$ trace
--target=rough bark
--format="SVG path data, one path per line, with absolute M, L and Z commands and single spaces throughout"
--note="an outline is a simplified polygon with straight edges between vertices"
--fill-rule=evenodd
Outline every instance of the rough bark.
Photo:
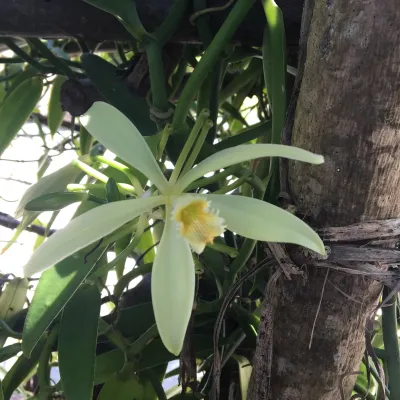
M 97 42 L 105 40 L 130 40 L 130 36 L 122 26 L 114 17 L 87 4 L 82 0 L 0 0 L 0 36 L 26 37 L 30 36 L 55 38 L 60 37 L 80 37 Z M 236 34 L 235 40 L 251 45 L 260 44 L 265 20 L 261 7 L 261 2 L 257 2 Z M 157 27 L 166 17 L 174 0 L 134 0 L 143 23 L 150 31 Z M 284 13 L 288 42 L 297 45 L 303 0 L 281 0 L 277 2 L 282 6 Z M 187 42 L 198 41 L 197 31 L 189 22 L 187 17 L 176 32 L 175 40 Z M 210 20 L 215 30 L 221 25 L 230 9 L 224 11 L 210 13 Z M 211 0 L 208 2 L 209 8 L 226 4 L 227 0 Z
M 400 217 L 400 136 L 398 131 L 400 124 L 400 11 L 398 0 L 386 0 L 384 4 L 368 0 L 315 0 L 307 46 L 307 55 L 301 88 L 297 104 L 292 135 L 292 144 L 325 155 L 325 165 L 314 167 L 299 163 L 292 163 L 289 172 L 291 192 L 299 208 L 310 213 L 316 226 L 342 226 L 366 220 Z M 265 306 L 264 320 L 273 314 L 273 329 L 262 321 L 249 394 L 251 400 L 272 399 L 276 400 L 315 399 L 332 400 L 349 399 L 356 375 L 349 374 L 358 371 L 365 344 L 364 337 L 365 323 L 377 301 L 382 285 L 368 279 L 348 275 L 323 268 L 306 268 L 308 280 L 296 276 L 290 281 L 281 277 L 277 285 L 274 299 L 269 301 L 276 307 Z M 270 372 L 263 359 L 272 345 L 272 367 Z

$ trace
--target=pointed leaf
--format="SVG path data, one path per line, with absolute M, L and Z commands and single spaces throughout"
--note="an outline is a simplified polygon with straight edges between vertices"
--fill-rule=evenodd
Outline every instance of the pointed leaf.
M 28 188 L 22 197 L 15 213 L 16 217 L 21 216 L 24 210 L 26 204 L 30 201 L 45 194 L 53 192 L 60 192 L 65 190 L 67 184 L 75 180 L 80 172 L 80 170 L 75 166 L 69 163 L 68 165 L 58 170 L 57 171 L 42 178 L 36 183 Z
M 26 80 L 16 87 L 1 104 L 0 109 L 0 157 L 4 151 L 5 151 L 31 114 L 40 98 L 43 87 L 43 79 L 40 77 L 35 77 Z
M 324 160 L 321 155 L 317 155 L 305 150 L 290 146 L 271 144 L 251 144 L 247 145 L 241 145 L 220 151 L 205 159 L 179 179 L 177 183 L 178 188 L 182 190 L 186 188 L 192 182 L 208 173 L 233 165 L 243 162 L 263 157 L 284 157 L 290 159 L 316 164 L 321 164 Z
M 58 348 L 60 375 L 64 392 L 67 399 L 82 400 L 91 400 L 93 392 L 96 348 L 101 299 L 100 293 L 96 285 L 90 284 L 82 287 L 77 291 L 66 305 L 62 314 L 58 342 Z
M 30 211 L 36 212 L 51 211 L 57 211 L 63 208 L 76 202 L 80 202 L 88 199 L 88 193 L 84 192 L 73 193 L 69 192 L 55 192 L 51 193 L 48 193 L 38 197 L 28 202 L 25 206 L 25 210 Z
M 65 114 L 61 107 L 60 94 L 61 87 L 67 78 L 61 75 L 57 75 L 52 83 L 52 87 L 49 101 L 48 106 L 48 128 L 49 126 L 51 136 L 53 136 L 58 130 L 64 118 Z
M 228 229 L 242 236 L 252 239 L 270 242 L 292 243 L 300 245 L 322 254 L 325 254 L 324 244 L 316 232 L 304 222 L 292 214 L 278 207 L 264 201 L 252 198 L 242 196 L 226 195 L 207 195 L 206 198 L 211 201 L 211 208 L 219 211 L 219 215 L 224 219 Z
M 26 299 L 26 295 L 28 290 L 29 284 L 28 280 L 23 278 L 15 278 L 7 284 L 5 290 L 1 293 L 0 298 L 0 319 L 8 323 L 8 324 L 12 330 L 15 325 L 15 321 L 11 322 L 10 319 L 20 311 L 23 309 Z M 0 332 L 0 347 L 4 347 L 3 346 L 9 334 Z
M 106 204 L 91 210 L 74 219 L 63 229 L 58 231 L 54 234 L 36 250 L 24 268 L 24 272 L 27 277 L 44 270 L 114 231 L 125 223 L 129 222 L 144 212 L 148 211 L 164 203 L 164 196 L 153 197 L 122 201 Z
M 141 383 L 136 375 L 134 375 L 130 365 L 128 364 L 123 371 L 118 374 L 113 375 L 103 386 L 97 400 L 106 400 L 115 399 L 122 400 L 143 399 L 144 389 Z
M 239 355 L 233 355 L 233 357 L 237 361 L 239 369 L 239 378 L 240 384 L 241 398 L 242 400 L 246 400 L 247 396 L 248 388 L 252 371 L 252 366 L 250 362 L 246 357 Z
M 161 338 L 166 348 L 173 354 L 178 355 L 182 348 L 185 335 L 188 324 L 192 311 L 194 297 L 195 279 L 195 271 L 193 259 L 189 245 L 179 234 L 176 225 L 169 219 L 167 219 L 161 240 L 153 266 L 151 286 L 153 309 L 158 330 Z
M 106 103 L 100 102 L 96 102 L 80 120 L 85 127 L 91 134 L 94 137 L 108 149 L 148 177 L 153 184 L 157 186 L 160 191 L 166 190 L 168 184 L 155 159 L 149 147 L 136 127 L 131 123 L 127 117 L 115 108 Z

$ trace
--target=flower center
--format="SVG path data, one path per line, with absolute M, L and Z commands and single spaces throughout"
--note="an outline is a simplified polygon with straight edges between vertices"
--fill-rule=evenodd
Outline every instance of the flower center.
M 210 203 L 206 200 L 204 198 L 192 196 L 185 197 L 178 197 L 172 213 L 172 217 L 178 224 L 180 234 L 187 240 L 193 251 L 199 254 L 202 253 L 207 243 L 213 243 L 214 238 L 222 234 L 225 230 L 224 220 L 218 216 L 218 213 L 210 208 Z

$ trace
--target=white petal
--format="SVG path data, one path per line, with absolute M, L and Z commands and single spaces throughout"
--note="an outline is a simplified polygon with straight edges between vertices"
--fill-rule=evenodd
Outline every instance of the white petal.
M 130 221 L 145 212 L 164 203 L 166 198 L 162 196 L 153 197 L 115 202 L 100 206 L 93 209 L 72 220 L 65 228 L 60 230 L 55 233 L 36 250 L 24 268 L 24 272 L 25 276 L 30 276 L 54 265 L 61 260 L 95 242 L 117 229 L 125 223 Z
M 186 331 L 190 318 L 193 306 L 195 283 L 195 268 L 190 248 L 188 244 L 179 234 L 175 223 L 168 216 L 152 270 L 151 287 L 152 297 L 152 301 L 157 327 L 161 338 L 166 348 L 173 354 L 178 355 L 181 351 Z
M 75 166 L 70 164 L 40 179 L 36 183 L 29 187 L 22 197 L 15 213 L 17 218 L 23 214 L 25 205 L 30 201 L 40 196 L 51 192 L 55 192 L 64 191 L 67 185 L 68 184 L 75 180 L 78 175 L 81 171 Z
M 220 151 L 205 159 L 179 179 L 177 183 L 179 189 L 183 190 L 192 182 L 210 172 L 214 171 L 246 161 L 263 157 L 281 157 L 316 164 L 320 164 L 324 162 L 324 157 L 302 149 L 290 146 L 274 144 L 248 144 L 241 145 Z
M 151 151 L 146 142 L 138 130 L 128 118 L 118 110 L 109 104 L 102 102 L 95 102 L 91 108 L 80 119 L 81 122 L 90 133 L 94 137 L 108 149 L 141 172 L 162 192 L 166 189 L 168 183 L 157 163 Z
M 292 214 L 282 209 L 264 201 L 243 196 L 225 195 L 206 195 L 206 198 L 211 201 L 211 207 L 219 210 L 220 216 L 224 219 L 228 229 L 242 236 L 252 239 L 270 242 L 278 242 L 298 244 L 321 254 L 325 254 L 325 250 L 323 242 L 314 230 L 301 220 Z

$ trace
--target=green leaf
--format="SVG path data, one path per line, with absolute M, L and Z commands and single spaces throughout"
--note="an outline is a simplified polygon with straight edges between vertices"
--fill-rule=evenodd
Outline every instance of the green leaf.
M 268 242 L 291 243 L 297 244 L 308 248 L 321 254 L 325 254 L 325 248 L 323 242 L 314 230 L 301 220 L 292 214 L 278 207 L 264 201 L 243 196 L 227 195 L 208 195 L 204 196 L 211 202 L 211 207 L 219 211 L 219 215 L 224 219 L 228 229 L 242 236 L 252 239 Z
M 99 316 L 100 312 L 101 300 L 100 293 L 96 285 L 91 284 L 82 286 L 73 296 L 64 309 L 61 319 L 58 343 L 59 365 L 62 384 L 65 395 L 67 399 L 76 400 L 91 400 L 92 396 L 94 381 L 95 357 Z
M 15 323 L 10 322 L 10 319 L 20 311 L 23 309 L 26 299 L 26 295 L 28 290 L 29 284 L 28 280 L 20 278 L 15 278 L 7 284 L 5 290 L 1 293 L 0 298 L 0 319 L 5 321 L 9 325 L 12 330 L 15 324 Z M 8 336 L 8 334 L 0 331 L 0 347 L 4 347 L 3 346 Z
M 116 0 L 112 1 L 108 0 L 83 0 L 86 2 L 102 10 L 112 14 L 117 17 L 136 40 L 141 41 L 144 35 L 148 34 L 142 24 L 138 16 L 135 3 L 129 0 Z
M 145 264 L 149 263 L 153 263 L 155 258 L 155 251 L 154 247 L 149 251 L 148 251 L 154 244 L 153 236 L 151 230 L 149 229 L 145 231 L 137 247 L 137 248 L 142 254 L 146 251 L 145 257 L 144 255 L 143 260 Z
M 3 387 L 1 380 L 0 383 L 0 400 L 4 400 Z
M 52 322 L 58 315 L 77 290 L 86 277 L 88 276 L 103 250 L 99 249 L 88 255 L 90 248 L 69 257 L 46 271 L 42 275 L 36 288 L 32 302 L 29 308 L 23 331 L 22 349 L 25 355 L 29 356 L 36 345 L 40 338 Z
M 40 196 L 28 202 L 25 206 L 25 210 L 38 212 L 49 211 L 55 211 L 60 210 L 65 207 L 74 203 L 84 201 L 88 199 L 88 194 L 86 193 L 55 192 L 53 193 L 48 193 Z
M 29 358 L 23 354 L 19 357 L 3 379 L 3 388 L 4 398 L 8 400 L 20 384 L 27 378 L 38 362 L 46 341 L 44 337 L 38 344 L 32 353 L 31 353 Z
M 83 155 L 89 154 L 90 150 L 92 146 L 93 139 L 92 137 L 86 129 L 81 124 L 80 129 L 79 139 L 80 149 L 80 154 Z
M 108 149 L 144 174 L 162 193 L 169 185 L 151 151 L 143 137 L 139 131 L 124 114 L 109 104 L 101 102 L 96 102 L 80 120 L 85 127 L 91 134 L 94 137 Z M 109 134 L 113 131 L 113 135 Z
M 15 213 L 17 218 L 22 215 L 26 204 L 31 201 L 45 194 L 53 192 L 61 192 L 65 190 L 67 184 L 75 180 L 81 171 L 73 164 L 68 164 L 68 165 L 40 179 L 25 192 L 20 201 L 18 205 L 17 209 Z M 35 214 L 35 218 L 39 214 Z
M 31 114 L 39 100 L 42 92 L 43 86 L 42 78 L 37 77 L 26 80 L 16 87 L 14 91 L 3 101 L 0 107 L 0 156 L 10 144 Z
M 83 250 L 51 268 L 43 274 L 40 279 L 26 317 L 23 333 L 22 350 L 28 357 L 43 334 L 78 288 L 82 282 L 90 272 L 103 250 L 98 249 L 91 254 L 86 256 L 91 249 Z M 94 206 L 92 202 L 83 202 L 77 210 L 74 216 L 78 216 Z
M 0 362 L 3 362 L 17 355 L 21 350 L 21 345 L 20 343 L 16 343 L 2 348 L 1 350 L 0 348 Z
M 136 339 L 148 330 L 155 322 L 152 305 L 151 303 L 143 303 L 131 307 L 125 308 L 121 310 L 116 328 L 124 337 L 128 337 L 132 340 Z M 104 317 L 104 320 L 111 323 L 109 317 Z
M 67 78 L 65 76 L 59 75 L 53 80 L 48 107 L 48 125 L 50 132 L 52 136 L 57 132 L 64 118 L 65 114 L 61 107 L 60 95 L 60 91 L 63 84 Z
M 320 164 L 324 162 L 324 158 L 320 155 L 317 155 L 308 151 L 296 147 L 274 144 L 248 144 L 246 145 L 241 145 L 220 151 L 214 154 L 202 161 L 180 178 L 176 183 L 177 189 L 182 190 L 197 179 L 208 173 L 243 162 L 264 157 L 281 157 L 313 164 Z
M 139 96 L 131 91 L 118 73 L 118 69 L 100 57 L 93 54 L 82 54 L 81 60 L 87 74 L 97 89 L 107 102 L 122 112 L 136 126 L 143 136 L 155 135 L 158 131 L 155 123 L 150 118 L 150 111 L 145 98 Z M 132 2 L 129 3 L 133 6 Z
M 54 265 L 87 246 L 99 240 L 128 222 L 145 212 L 149 211 L 153 208 L 165 203 L 165 199 L 162 195 L 153 197 L 143 198 L 105 204 L 93 209 L 74 219 L 63 229 L 56 232 L 34 252 L 24 269 L 24 275 L 30 276 Z
M 246 400 L 247 396 L 248 388 L 252 371 L 252 366 L 250 362 L 246 357 L 239 355 L 233 355 L 238 364 L 239 370 L 239 378 L 240 382 L 241 398 L 242 400 Z
M 133 399 L 142 400 L 144 393 L 144 389 L 142 385 L 137 376 L 133 374 L 132 367 L 128 364 L 121 372 L 112 376 L 104 385 L 97 399 L 98 400 L 108 400 L 112 399 L 125 400 L 131 400 Z
M 108 202 L 113 202 L 117 201 L 122 200 L 122 198 L 117 185 L 116 181 L 112 178 L 109 178 L 106 184 L 106 197 Z

